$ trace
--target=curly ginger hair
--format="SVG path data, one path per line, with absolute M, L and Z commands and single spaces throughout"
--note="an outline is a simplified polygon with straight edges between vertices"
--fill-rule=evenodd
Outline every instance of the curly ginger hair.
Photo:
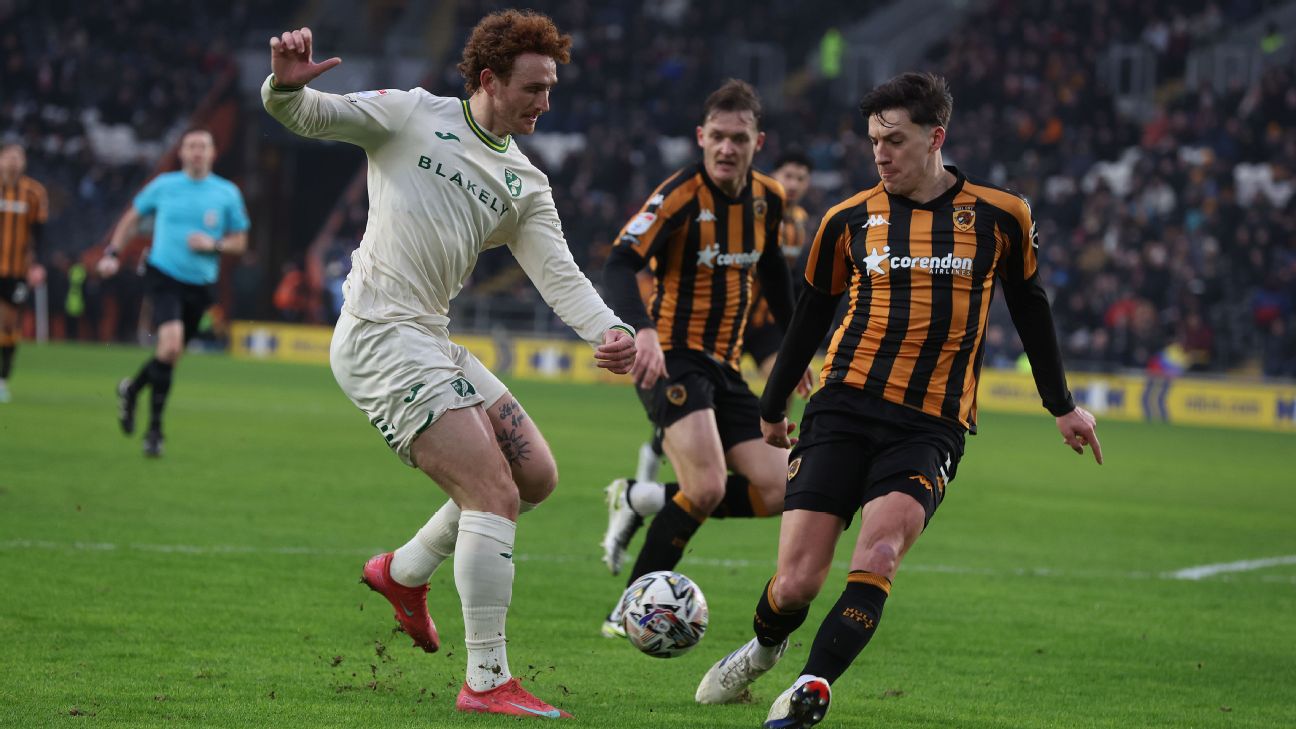
M 496 76 L 507 82 L 517 56 L 527 53 L 535 53 L 547 56 L 564 65 L 570 61 L 571 36 L 561 33 L 549 17 L 535 11 L 510 9 L 487 15 L 474 27 L 466 44 L 458 68 L 465 80 L 465 88 L 470 95 L 481 87 L 481 72 L 489 67 Z

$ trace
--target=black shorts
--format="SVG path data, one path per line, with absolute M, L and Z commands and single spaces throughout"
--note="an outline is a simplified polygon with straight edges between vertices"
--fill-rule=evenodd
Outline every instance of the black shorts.
M 782 341 L 782 334 L 776 324 L 771 323 L 766 325 L 754 326 L 749 325 L 744 333 L 743 342 L 743 352 L 752 357 L 758 366 L 771 356 L 777 353 Z
M 941 503 L 948 484 L 954 479 L 965 443 L 962 429 L 910 408 L 883 400 L 848 385 L 830 384 L 811 397 L 804 412 L 800 439 L 790 454 L 785 511 L 800 509 L 837 515 L 849 523 L 864 504 L 889 492 L 907 493 L 924 506 L 926 524 Z
M 184 283 L 175 279 L 150 265 L 146 268 L 144 288 L 151 301 L 152 311 L 152 323 L 155 329 L 162 324 L 173 321 L 182 321 L 184 328 L 184 340 L 187 344 L 198 331 L 198 325 L 212 302 L 212 296 L 208 286 Z
M 30 299 L 30 289 L 27 284 L 25 278 L 13 277 L 0 277 L 0 300 L 16 307 L 26 304 Z
M 659 428 L 665 429 L 690 413 L 706 409 L 714 410 L 722 446 L 726 451 L 737 444 L 762 437 L 759 424 L 759 402 L 738 372 L 699 352 L 685 350 L 665 352 L 665 365 L 670 377 L 659 381 L 651 390 L 635 388 L 651 422 Z

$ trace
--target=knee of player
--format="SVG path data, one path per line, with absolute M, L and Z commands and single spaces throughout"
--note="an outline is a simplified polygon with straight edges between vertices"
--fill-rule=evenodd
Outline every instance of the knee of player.
M 725 476 L 723 472 L 715 474 L 707 474 L 694 479 L 692 483 L 681 483 L 681 487 L 685 492 L 688 499 L 697 510 L 708 514 L 720 504 L 725 495 Z
M 822 586 L 822 576 L 803 572 L 784 572 L 780 571 L 772 587 L 772 593 L 779 610 L 785 612 L 799 609 L 808 605 L 816 598 Z
M 178 346 L 168 345 L 160 345 L 157 350 L 156 357 L 160 361 L 173 366 L 179 360 L 182 353 L 182 348 Z
M 496 478 L 486 478 L 474 489 L 476 493 L 473 500 L 477 502 L 477 508 L 516 520 L 518 512 L 520 499 L 518 488 L 511 478 L 504 479 Z
M 890 577 L 894 575 L 898 566 L 901 556 L 899 550 L 891 543 L 884 541 L 872 543 L 865 551 L 862 561 L 863 568 L 875 573 Z
M 558 467 L 551 456 L 546 458 L 538 459 L 519 474 L 517 486 L 522 499 L 534 504 L 538 504 L 550 496 L 556 488 L 558 483 Z

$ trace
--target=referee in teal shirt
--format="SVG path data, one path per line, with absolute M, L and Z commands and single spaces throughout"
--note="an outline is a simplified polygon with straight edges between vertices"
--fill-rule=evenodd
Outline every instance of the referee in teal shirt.
M 150 423 L 142 445 L 146 456 L 161 456 L 164 438 L 162 427 L 163 414 L 178 359 L 212 301 L 210 287 L 218 278 L 221 254 L 238 255 L 246 250 L 249 221 L 242 195 L 233 183 L 211 172 L 216 150 L 211 133 L 198 129 L 187 131 L 181 140 L 179 154 L 183 170 L 159 175 L 140 191 L 118 225 L 97 267 L 101 275 L 108 278 L 119 270 L 118 251 L 136 231 L 141 217 L 154 216 L 153 236 L 145 274 L 145 290 L 152 303 L 152 318 L 157 338 L 157 351 L 134 378 L 123 379 L 118 385 L 119 421 L 124 434 L 134 433 L 135 405 L 140 391 L 147 385 L 151 391 Z

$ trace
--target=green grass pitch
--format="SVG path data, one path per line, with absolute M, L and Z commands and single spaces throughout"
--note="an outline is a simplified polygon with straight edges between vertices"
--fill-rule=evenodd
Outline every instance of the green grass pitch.
M 407 539 L 444 500 L 429 480 L 402 466 L 337 388 L 328 369 L 192 355 L 179 366 L 170 409 L 166 456 L 150 462 L 115 428 L 113 386 L 149 355 L 138 348 L 26 345 L 19 351 L 11 403 L 0 408 L 0 726 L 515 726 L 516 719 L 457 715 L 451 708 L 464 671 L 458 599 L 448 567 L 433 578 L 431 606 L 445 643 L 440 654 L 423 655 L 398 633 L 386 602 L 357 583 L 362 561 Z M 877 637 L 837 686 L 825 726 L 1002 728 L 1103 727 L 1296 727 L 1296 491 L 1291 466 L 1296 440 L 1289 435 L 1100 422 L 1108 464 L 1100 468 L 1063 447 L 1050 419 L 985 413 L 943 506 L 902 568 Z M 514 391 L 546 434 L 560 463 L 560 491 L 519 525 L 517 578 L 509 624 L 511 666 L 537 694 L 572 712 L 586 727 L 758 727 L 771 701 L 800 670 L 818 620 L 841 588 L 852 537 L 844 539 L 837 568 L 783 663 L 754 687 L 754 703 L 728 707 L 696 707 L 692 693 L 706 667 L 748 637 L 754 600 L 773 568 L 778 521 L 716 522 L 703 527 L 680 568 L 701 585 L 712 608 L 710 631 L 696 651 L 671 661 L 655 660 L 597 634 L 600 620 L 622 584 L 604 571 L 597 546 L 605 523 L 601 487 L 630 469 L 647 427 L 629 388 L 515 382 Z M 1271 565 L 1187 580 L 1170 574 L 1194 566 L 1268 559 Z

